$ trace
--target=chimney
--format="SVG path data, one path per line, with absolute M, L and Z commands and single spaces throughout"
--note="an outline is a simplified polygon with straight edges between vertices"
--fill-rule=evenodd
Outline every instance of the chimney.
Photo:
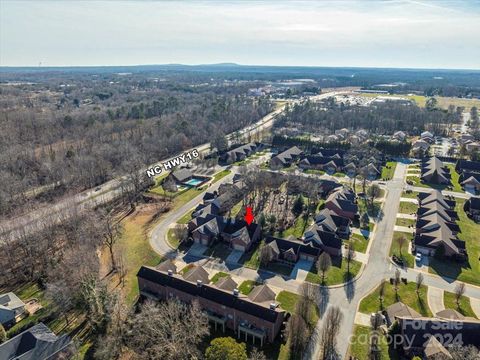
M 233 291 L 233 295 L 236 297 L 240 296 L 239 295 L 239 291 L 236 287 Z
M 270 303 L 270 308 L 271 310 L 275 310 L 277 308 L 277 304 L 275 303 Z
M 173 276 L 173 271 L 170 269 L 168 269 L 168 276 Z
M 197 287 L 201 287 L 202 285 L 202 280 L 197 280 Z

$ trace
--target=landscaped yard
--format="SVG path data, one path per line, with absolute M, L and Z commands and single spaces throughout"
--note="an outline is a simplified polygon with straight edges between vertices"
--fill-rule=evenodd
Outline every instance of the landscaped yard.
M 296 304 L 300 296 L 291 292 L 285 291 L 281 291 L 276 298 L 281 308 L 291 313 L 291 314 L 295 314 Z M 311 312 L 312 316 L 310 320 L 310 325 L 314 326 L 317 322 L 319 318 L 318 309 L 316 305 L 312 303 L 312 310 Z
M 427 297 L 427 286 L 422 285 L 417 296 L 416 289 L 416 285 L 413 281 L 407 284 L 400 283 L 398 293 L 398 300 L 395 295 L 394 286 L 387 281 L 385 285 L 385 293 L 383 302 L 381 304 L 379 297 L 379 286 L 370 294 L 360 301 L 359 311 L 366 314 L 370 314 L 375 312 L 380 311 L 393 304 L 400 301 L 411 307 L 424 316 L 433 316 L 428 306 Z
M 183 215 L 177 222 L 179 224 L 186 224 L 192 219 L 192 215 L 194 211 L 194 209 L 191 210 Z
M 211 283 L 214 284 L 220 279 L 224 277 L 230 276 L 228 275 L 230 274 L 223 272 L 219 271 L 221 272 L 217 272 L 210 280 Z
M 180 243 L 175 234 L 175 232 L 173 228 L 170 228 L 167 232 L 167 240 L 170 245 L 174 248 L 177 249 Z
M 399 210 L 400 213 L 409 214 L 416 213 L 417 209 L 418 209 L 418 205 L 414 203 L 410 202 L 405 202 L 401 201 L 400 203 Z
M 213 179 L 213 183 L 214 183 L 231 173 L 231 171 L 229 170 L 223 170 L 218 173 L 214 175 Z
M 368 359 L 370 354 L 369 353 L 369 346 L 370 342 L 371 328 L 367 326 L 355 325 L 353 331 L 353 335 L 351 343 L 349 350 L 349 355 L 357 359 Z M 378 343 L 380 348 L 380 359 L 385 360 L 396 360 L 400 358 L 395 350 L 389 350 L 388 342 L 386 337 L 380 331 L 380 335 Z
M 444 294 L 444 304 L 446 309 L 453 309 L 461 313 L 462 315 L 476 318 L 476 315 L 472 309 L 470 303 L 470 298 L 466 297 L 467 296 L 462 296 L 459 301 L 459 305 L 458 307 L 455 298 L 455 294 L 450 292 L 445 291 Z
M 363 237 L 365 236 L 358 234 L 354 233 L 350 235 L 350 240 L 355 251 L 366 253 L 366 252 L 368 245 L 368 237 Z
M 469 219 L 463 209 L 464 200 L 457 198 L 456 201 L 456 210 L 459 217 L 458 225 L 460 226 L 461 231 L 458 235 L 458 237 L 466 242 L 466 248 L 468 256 L 468 261 L 465 263 L 459 263 L 452 261 L 443 260 L 438 260 L 435 258 L 430 258 L 430 263 L 429 272 L 435 273 L 442 276 L 477 285 L 480 285 L 480 262 L 479 258 L 480 254 L 480 243 L 479 239 L 480 225 Z
M 255 286 L 260 285 L 260 284 L 252 280 L 245 280 L 240 284 L 238 288 L 241 293 L 245 295 L 247 295 L 252 291 Z
M 305 217 L 303 214 L 296 219 L 294 224 L 292 227 L 288 228 L 281 233 L 279 235 L 285 238 L 286 238 L 291 235 L 297 238 L 303 237 L 302 236 L 304 232 L 313 221 L 311 218 Z
M 325 285 L 329 286 L 343 283 L 355 277 L 359 272 L 361 267 L 361 263 L 357 261 L 353 260 L 350 264 L 350 274 L 347 273 L 347 262 L 345 259 L 337 258 L 332 258 L 332 266 L 327 272 L 325 276 Z M 322 277 L 317 272 L 316 267 L 314 264 L 311 269 L 307 275 L 306 280 L 313 283 L 320 284 L 322 283 Z
M 406 198 L 415 198 L 415 199 L 417 198 L 419 193 L 414 191 L 404 191 L 401 196 L 401 197 Z
M 394 232 L 391 246 L 389 255 L 391 256 L 395 254 L 396 255 L 400 257 L 400 250 L 397 241 L 398 237 L 405 236 L 410 243 L 413 239 L 413 234 L 409 233 L 401 232 Z M 415 258 L 414 257 L 409 251 L 408 242 L 402 249 L 401 253 L 407 267 L 412 268 L 414 267 Z
M 396 221 L 396 225 L 401 226 L 407 227 L 412 226 L 414 226 L 416 222 L 414 219 L 401 218 L 397 218 Z
M 385 180 L 391 180 L 393 177 L 397 164 L 397 162 L 395 162 L 389 161 L 391 162 L 387 162 L 385 166 L 382 169 L 381 174 L 381 178 Z

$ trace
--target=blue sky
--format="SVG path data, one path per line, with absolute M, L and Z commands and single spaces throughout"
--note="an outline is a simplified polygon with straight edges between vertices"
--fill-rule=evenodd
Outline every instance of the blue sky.
M 172 63 L 197 64 L 232 62 L 243 64 L 274 65 L 399 67 L 438 68 L 461 68 L 480 69 L 480 1 L 430 1 L 416 0 L 364 1 L 161 1 L 18 1 L 0 0 L 0 66 L 61 66 L 161 64 Z

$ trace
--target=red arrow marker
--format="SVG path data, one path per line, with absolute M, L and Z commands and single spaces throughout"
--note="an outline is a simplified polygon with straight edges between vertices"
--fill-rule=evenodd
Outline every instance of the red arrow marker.
M 246 209 L 246 213 L 244 218 L 248 225 L 249 225 L 253 222 L 254 218 L 254 216 L 252 212 L 252 208 L 247 206 Z

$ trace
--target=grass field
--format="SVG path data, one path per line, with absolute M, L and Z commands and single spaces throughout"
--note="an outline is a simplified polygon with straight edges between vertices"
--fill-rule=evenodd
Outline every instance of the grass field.
M 414 191 L 410 191 L 408 192 L 404 191 L 401 196 L 401 197 L 406 198 L 417 198 L 419 193 Z
M 479 239 L 480 225 L 469 219 L 463 209 L 464 200 L 456 198 L 456 210 L 460 220 L 456 223 L 460 226 L 461 231 L 458 235 L 458 237 L 466 242 L 466 248 L 468 256 L 468 262 L 461 264 L 456 262 L 444 260 L 438 260 L 434 258 L 430 258 L 430 263 L 429 272 L 435 273 L 442 276 L 451 278 L 476 285 L 480 285 L 480 262 L 479 258 L 480 254 L 480 243 Z
M 470 303 L 470 298 L 466 297 L 467 296 L 462 296 L 459 301 L 459 305 L 458 307 L 455 298 L 455 294 L 450 292 L 445 291 L 444 294 L 444 304 L 446 309 L 453 309 L 461 313 L 462 315 L 470 317 L 476 318 L 476 315 L 472 309 Z
M 380 311 L 393 304 L 400 301 L 411 307 L 424 316 L 433 316 L 428 306 L 427 297 L 427 286 L 423 285 L 421 287 L 418 296 L 416 292 L 416 284 L 413 282 L 406 284 L 401 283 L 399 286 L 398 295 L 398 299 L 396 298 L 394 288 L 388 281 L 385 285 L 385 293 L 383 302 L 381 304 L 379 297 L 379 286 L 370 294 L 361 300 L 359 307 L 359 311 L 366 314 L 370 314 L 374 312 Z
M 404 236 L 411 242 L 413 239 L 413 234 L 409 233 L 399 232 L 394 232 L 391 246 L 389 254 L 391 256 L 395 254 L 395 255 L 400 256 L 400 253 L 398 245 L 397 240 L 399 237 Z M 414 267 L 415 257 L 409 252 L 408 248 L 408 244 L 406 244 L 402 249 L 402 256 L 404 260 L 406 263 L 407 267 L 412 268 Z
M 167 240 L 170 245 L 174 248 L 176 249 L 180 245 L 179 238 L 178 240 L 173 229 L 171 228 L 170 228 L 167 233 Z
M 438 102 L 437 106 L 443 109 L 447 109 L 449 105 L 460 106 L 464 107 L 468 110 L 475 105 L 478 109 L 480 106 L 480 99 L 472 99 L 449 97 L 445 97 L 435 96 Z M 360 96 L 364 97 L 391 96 L 407 98 L 413 100 L 420 107 L 425 107 L 427 97 L 420 95 L 405 95 L 403 94 L 393 95 L 377 93 L 361 93 Z
M 353 335 L 351 340 L 351 344 L 349 350 L 349 355 L 357 359 L 369 359 L 369 347 L 371 331 L 371 328 L 367 326 L 355 325 L 353 331 Z M 384 334 L 380 334 L 379 342 L 380 352 L 380 359 L 385 360 L 395 360 L 399 359 L 399 356 L 395 350 L 389 348 L 387 339 Z
M 192 219 L 192 215 L 194 211 L 194 208 L 183 215 L 177 222 L 179 224 L 186 224 Z
M 280 307 L 294 315 L 296 308 L 296 304 L 299 299 L 299 295 L 284 290 L 277 295 L 276 299 L 280 305 Z M 312 327 L 316 324 L 319 318 L 318 307 L 312 303 L 311 317 L 309 322 Z
M 245 295 L 247 295 L 252 291 L 255 286 L 260 285 L 260 284 L 252 280 L 245 280 L 240 284 L 238 288 L 241 293 Z
M 368 237 L 363 237 L 365 236 L 358 234 L 354 233 L 350 235 L 350 240 L 354 249 L 359 252 L 366 253 L 366 252 L 368 245 Z
M 412 226 L 414 226 L 416 222 L 414 219 L 398 218 L 396 220 L 396 225 L 401 226 L 407 227 Z
M 350 274 L 347 273 L 347 261 L 344 259 L 336 258 L 332 258 L 332 265 L 330 269 L 326 272 L 324 285 L 328 286 L 340 284 L 348 281 L 356 276 L 360 270 L 361 266 L 360 262 L 353 260 L 350 265 Z M 313 283 L 320 284 L 322 283 L 322 277 L 317 272 L 315 265 L 313 265 L 311 269 L 307 274 L 306 281 Z
M 453 187 L 453 191 L 462 192 L 463 192 L 462 186 L 459 183 L 459 179 L 460 175 L 455 171 L 455 165 L 453 164 L 446 164 L 446 167 L 450 169 L 451 178 L 451 182 Z
M 400 213 L 409 214 L 416 213 L 417 209 L 418 209 L 418 205 L 414 203 L 409 202 L 405 202 L 401 201 L 399 207 L 399 211 Z
M 388 162 L 387 161 L 386 166 L 383 167 L 381 173 L 381 178 L 385 180 L 391 180 L 393 177 L 397 164 L 397 162 Z
M 322 170 L 312 169 L 307 169 L 303 171 L 305 172 L 303 173 L 311 174 L 324 175 L 325 173 L 326 172 Z
M 223 272 L 219 271 L 221 272 L 217 272 L 210 280 L 211 283 L 214 284 L 220 279 L 224 277 L 230 276 L 228 275 L 230 274 Z

